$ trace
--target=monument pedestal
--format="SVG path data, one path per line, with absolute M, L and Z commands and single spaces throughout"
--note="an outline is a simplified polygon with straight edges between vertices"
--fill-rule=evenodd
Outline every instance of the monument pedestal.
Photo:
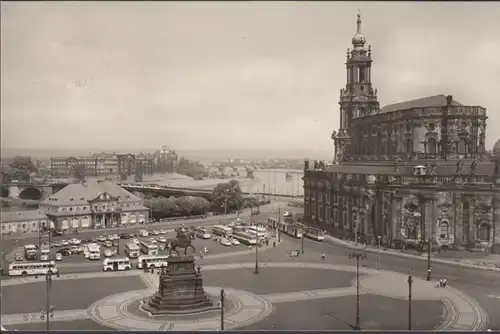
M 193 256 L 171 256 L 168 260 L 168 264 L 161 273 L 160 275 L 158 292 L 153 295 L 151 299 L 145 301 L 141 307 L 152 315 L 175 314 L 187 314 L 203 312 L 217 309 L 213 302 L 203 289 L 203 282 L 200 271 L 196 269 Z

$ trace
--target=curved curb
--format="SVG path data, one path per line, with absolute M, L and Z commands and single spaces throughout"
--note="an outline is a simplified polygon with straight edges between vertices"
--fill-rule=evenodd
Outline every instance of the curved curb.
M 146 289 L 123 293 L 104 298 L 96 302 L 90 306 L 87 312 L 88 318 L 106 327 L 121 330 L 177 330 L 182 331 L 188 330 L 192 331 L 197 330 L 220 330 L 221 319 L 219 311 L 214 314 L 208 317 L 201 317 L 195 320 L 189 320 L 175 319 L 167 320 L 133 314 L 128 311 L 128 306 L 133 303 L 139 300 L 147 297 L 157 291 L 153 289 Z M 272 304 L 265 299 L 246 291 L 233 289 L 225 289 L 226 297 L 232 301 L 234 306 L 232 309 L 225 312 L 224 324 L 226 329 L 233 329 L 249 325 L 262 320 L 271 314 L 273 310 Z M 205 287 L 206 291 L 212 294 L 217 294 L 220 290 L 214 287 Z

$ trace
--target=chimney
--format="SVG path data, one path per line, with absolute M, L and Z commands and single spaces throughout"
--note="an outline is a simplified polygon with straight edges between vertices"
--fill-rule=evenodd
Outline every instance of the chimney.
M 452 95 L 448 95 L 446 98 L 447 102 L 447 104 L 449 107 L 452 103 L 453 97 Z

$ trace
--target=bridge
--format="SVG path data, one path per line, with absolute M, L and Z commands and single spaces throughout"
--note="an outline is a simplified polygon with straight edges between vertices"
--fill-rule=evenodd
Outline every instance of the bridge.
M 44 199 L 67 186 L 69 183 L 41 183 L 16 182 L 8 184 L 1 184 L 1 197 L 10 198 L 39 201 Z M 141 193 L 147 196 L 166 196 L 164 197 L 174 196 L 178 197 L 183 196 L 198 196 L 207 198 L 213 194 L 213 190 L 190 188 L 186 188 L 136 183 L 118 183 L 116 184 L 133 193 Z M 289 198 L 297 197 L 287 194 L 261 193 L 254 193 L 242 192 L 244 197 L 259 196 L 271 196 Z

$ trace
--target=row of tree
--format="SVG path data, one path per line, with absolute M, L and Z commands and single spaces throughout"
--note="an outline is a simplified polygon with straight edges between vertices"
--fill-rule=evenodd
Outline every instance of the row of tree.
M 20 181 L 24 181 L 29 182 L 32 177 L 37 175 L 38 170 L 35 164 L 29 156 L 17 156 L 9 163 L 8 168 L 2 168 L 2 182 L 8 183 L 14 180 Z

